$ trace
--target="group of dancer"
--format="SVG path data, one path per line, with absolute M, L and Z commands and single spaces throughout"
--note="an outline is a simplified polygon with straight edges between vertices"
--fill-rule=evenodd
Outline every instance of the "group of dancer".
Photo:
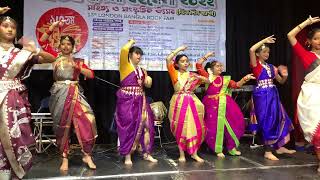
M 198 162 L 205 162 L 197 153 L 204 140 L 209 147 L 220 158 L 225 158 L 225 152 L 231 155 L 242 155 L 238 148 L 239 140 L 244 133 L 245 127 L 243 115 L 239 107 L 232 98 L 230 89 L 239 88 L 249 80 L 256 79 L 257 83 L 253 93 L 253 99 L 259 127 L 265 147 L 265 158 L 271 160 L 278 160 L 273 151 L 279 154 L 287 153 L 292 155 L 295 151 L 283 147 L 290 139 L 290 133 L 293 129 L 291 121 L 281 103 L 277 89 L 273 82 L 275 78 L 280 83 L 284 83 L 289 75 L 286 67 L 282 65 L 276 67 L 267 63 L 270 51 L 268 44 L 275 43 L 275 38 L 270 36 L 253 45 L 249 50 L 250 62 L 253 74 L 246 75 L 238 82 L 231 80 L 230 76 L 222 76 L 223 66 L 219 61 L 214 60 L 203 65 L 215 53 L 209 52 L 199 59 L 196 64 L 197 73 L 187 71 L 190 65 L 188 56 L 179 52 L 187 50 L 187 46 L 178 47 L 167 56 L 166 60 L 168 72 L 174 87 L 174 94 L 171 98 L 169 112 L 170 128 L 176 139 L 180 155 L 178 161 L 182 163 L 186 161 L 185 152 Z M 41 63 L 52 63 L 54 84 L 50 90 L 51 94 L 49 106 L 54 123 L 54 129 L 62 160 L 60 170 L 64 171 L 68 170 L 69 145 L 71 128 L 73 126 L 83 153 L 83 162 L 87 164 L 90 169 L 97 169 L 91 156 L 97 134 L 94 114 L 83 93 L 83 89 L 79 85 L 79 75 L 83 74 L 86 78 L 94 78 L 94 72 L 80 59 L 74 57 L 75 40 L 71 36 L 65 35 L 60 37 L 58 52 L 48 43 L 48 38 L 64 21 L 53 22 L 40 38 L 41 49 L 37 48 L 34 41 L 23 38 L 20 42 L 22 49 L 16 48 L 14 44 L 18 24 L 11 17 L 5 16 L 0 18 L 0 153 L 0 177 L 10 176 L 21 179 L 31 166 L 32 158 L 31 148 L 36 143 L 30 126 L 31 114 L 27 89 L 22 82 L 28 75 L 34 64 Z M 120 142 L 119 153 L 125 157 L 124 164 L 132 165 L 131 154 L 138 149 L 142 150 L 143 158 L 155 164 L 158 160 L 151 156 L 154 140 L 154 116 L 146 99 L 144 88 L 152 87 L 152 80 L 147 71 L 139 66 L 143 53 L 142 49 L 134 45 L 135 41 L 131 39 L 121 49 L 119 62 L 120 80 L 120 88 L 117 92 L 116 116 L 117 130 Z M 295 37 L 297 33 L 307 26 L 320 21 L 319 17 L 310 17 L 288 33 L 288 38 L 295 52 L 303 63 L 307 73 L 298 101 L 298 115 L 306 140 L 314 145 L 317 156 L 320 162 L 320 121 L 317 117 L 317 111 L 320 105 L 320 96 L 316 94 L 320 89 L 319 69 L 320 59 L 320 30 L 316 29 L 310 32 L 308 39 L 310 46 L 310 51 L 305 50 L 297 41 Z M 193 91 L 202 84 L 205 84 L 205 95 L 201 103 Z M 7 12 L 11 8 L 5 7 L 0 7 L 0 14 Z

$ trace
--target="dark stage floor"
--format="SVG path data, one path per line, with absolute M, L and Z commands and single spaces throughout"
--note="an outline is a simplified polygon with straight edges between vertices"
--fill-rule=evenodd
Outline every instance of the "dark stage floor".
M 94 160 L 97 166 L 97 170 L 90 170 L 82 163 L 80 150 L 76 149 L 70 158 L 69 163 L 69 171 L 64 174 L 59 171 L 60 161 L 61 160 L 55 148 L 50 149 L 49 152 L 40 154 L 35 157 L 33 166 L 31 170 L 24 179 L 115 179 L 135 179 L 148 180 L 161 179 L 165 180 L 169 179 L 178 180 L 182 179 L 193 180 L 213 180 L 217 179 L 230 180 L 234 179 L 237 180 L 285 180 L 304 179 L 308 180 L 315 179 L 320 179 L 320 175 L 317 174 L 317 161 L 314 155 L 301 152 L 291 155 L 277 155 L 280 161 L 270 161 L 263 158 L 263 148 L 251 149 L 248 144 L 243 144 L 239 147 L 243 155 L 238 157 L 228 156 L 224 159 L 219 159 L 204 147 L 200 152 L 200 156 L 205 159 L 205 163 L 197 163 L 188 157 L 186 163 L 178 163 L 177 159 L 179 152 L 176 143 L 163 145 L 163 149 L 156 145 L 154 153 L 154 157 L 158 159 L 159 163 L 152 163 L 142 160 L 141 155 L 135 154 L 133 158 L 133 167 L 126 167 L 123 163 L 123 159 L 117 154 L 116 149 L 106 145 L 97 145 L 94 154 Z

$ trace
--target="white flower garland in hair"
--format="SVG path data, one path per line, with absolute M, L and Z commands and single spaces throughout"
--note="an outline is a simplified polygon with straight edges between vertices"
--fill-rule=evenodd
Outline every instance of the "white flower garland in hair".
M 207 71 L 209 75 L 209 80 L 211 84 L 214 80 L 215 78 L 215 75 L 214 75 L 212 70 L 210 69 L 212 68 L 207 68 Z

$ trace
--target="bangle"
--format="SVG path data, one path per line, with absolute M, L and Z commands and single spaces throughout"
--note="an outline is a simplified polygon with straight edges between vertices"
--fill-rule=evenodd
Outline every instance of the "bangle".
M 308 19 L 310 23 L 308 24 L 311 25 L 312 23 L 312 21 L 310 17 Z
M 300 25 L 295 26 L 298 27 L 301 31 L 302 29 Z
M 207 58 L 206 57 L 202 57 L 203 59 L 207 61 Z
M 36 55 L 38 55 L 40 53 L 41 49 L 40 48 L 36 48 L 35 56 Z
M 51 35 L 53 31 L 52 31 L 48 28 L 45 32 L 46 34 L 50 36 Z

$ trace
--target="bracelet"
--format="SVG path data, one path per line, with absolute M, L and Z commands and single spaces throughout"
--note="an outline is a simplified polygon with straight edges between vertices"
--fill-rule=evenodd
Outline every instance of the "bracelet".
M 245 77 L 242 79 L 246 82 L 250 79 L 245 76 Z
M 36 48 L 35 56 L 36 55 L 38 55 L 40 53 L 41 49 L 40 48 Z
M 309 25 L 313 24 L 312 23 L 312 21 L 310 17 L 307 19 L 310 21 Z
M 205 57 L 201 57 L 206 61 L 207 61 L 207 58 Z
M 298 27 L 300 30 L 301 32 L 302 29 L 300 25 L 295 26 Z
M 51 35 L 53 31 L 52 31 L 48 28 L 45 32 L 46 34 L 50 36 Z

